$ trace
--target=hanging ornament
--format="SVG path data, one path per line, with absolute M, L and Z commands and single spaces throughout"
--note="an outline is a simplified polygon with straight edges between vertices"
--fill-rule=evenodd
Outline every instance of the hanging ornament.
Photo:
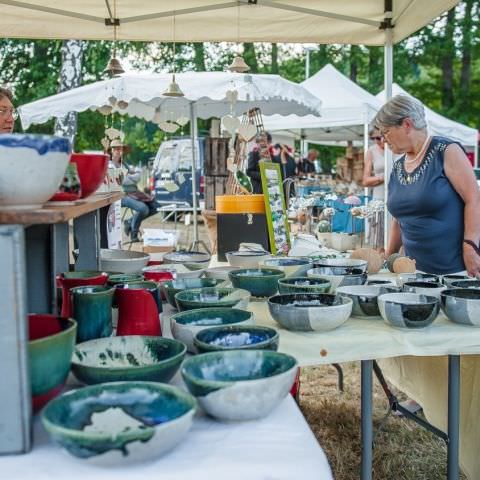
M 101 143 L 104 149 L 104 151 L 107 151 L 109 148 L 110 144 L 110 140 L 106 137 L 104 137 L 103 139 L 102 137 Z
M 117 129 L 110 127 L 105 130 L 105 135 L 110 139 L 118 138 L 119 137 L 121 132 Z
M 236 56 L 235 56 L 231 64 L 229 65 L 228 70 L 232 72 L 240 73 L 244 73 L 250 70 L 250 68 L 246 63 L 242 56 L 238 55 Z
M 123 110 L 127 109 L 127 108 L 129 104 L 127 101 L 121 100 L 117 102 L 117 105 L 118 109 Z
M 116 97 L 112 95 L 112 96 L 108 98 L 108 101 L 111 106 L 114 107 L 116 106 L 117 101 Z
M 225 115 L 221 120 L 223 128 L 228 131 L 231 135 L 235 134 L 240 125 L 240 120 L 236 117 L 229 115 Z
M 188 117 L 182 116 L 177 119 L 176 118 L 176 123 L 183 127 L 184 126 L 191 120 Z
M 172 80 L 163 94 L 164 96 L 173 97 L 183 97 L 184 95 L 180 87 L 176 82 L 175 75 L 175 60 L 176 52 L 175 29 L 175 15 L 173 15 L 173 46 L 172 69 Z
M 107 116 L 112 113 L 113 109 L 114 108 L 110 105 L 103 105 L 97 109 L 101 114 Z
M 257 133 L 257 129 L 255 125 L 251 124 L 241 124 L 238 128 L 238 133 L 243 140 L 247 142 L 251 141 L 256 135 Z
M 163 121 L 159 123 L 159 128 L 164 131 L 168 133 L 173 133 L 177 131 L 179 127 L 178 125 L 172 122 L 167 121 Z

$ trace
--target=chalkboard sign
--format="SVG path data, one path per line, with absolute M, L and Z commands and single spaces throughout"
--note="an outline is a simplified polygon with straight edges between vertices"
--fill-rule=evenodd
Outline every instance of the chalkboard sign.
M 275 163 L 263 161 L 259 163 L 261 176 L 262 185 L 265 202 L 267 222 L 270 241 L 270 247 L 273 254 L 287 254 L 290 248 L 290 236 L 282 180 L 280 165 Z

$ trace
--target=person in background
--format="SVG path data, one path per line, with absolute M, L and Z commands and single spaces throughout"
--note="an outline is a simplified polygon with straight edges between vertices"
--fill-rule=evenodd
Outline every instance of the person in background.
M 0 134 L 9 134 L 13 133 L 15 121 L 18 117 L 18 114 L 13 105 L 13 96 L 12 92 L 8 89 L 0 86 Z
M 139 190 L 137 185 L 141 176 L 141 172 L 126 164 L 123 160 L 123 156 L 128 150 L 128 146 L 123 144 L 120 140 L 113 140 L 110 145 L 111 153 L 111 161 L 116 168 L 122 168 L 123 178 L 121 178 L 121 182 L 125 195 L 121 200 L 121 206 L 132 209 L 134 213 L 132 217 L 124 221 L 124 230 L 125 234 L 130 236 L 132 242 L 139 242 L 139 230 L 143 220 L 155 214 L 157 210 L 157 205 L 152 196 Z
M 363 181 L 363 186 L 372 188 L 372 199 L 384 200 L 384 172 L 385 158 L 384 149 L 385 141 L 378 129 L 374 128 L 370 132 L 370 139 L 375 143 L 368 149 L 364 164 Z
M 246 173 L 250 177 L 253 188 L 253 193 L 259 194 L 263 193 L 259 163 L 261 160 L 271 161 L 275 163 L 281 163 L 280 157 L 278 153 L 276 155 L 272 143 L 272 138 L 271 134 L 267 132 L 263 132 L 257 136 L 256 144 L 248 156 L 248 164 Z M 268 150 L 271 158 L 262 157 L 262 152 L 266 152 Z
M 298 165 L 298 175 L 302 176 L 303 175 L 307 175 L 316 172 L 315 167 L 315 163 L 318 158 L 318 151 L 314 149 L 310 149 L 308 152 L 307 157 L 301 160 Z
M 297 166 L 294 157 L 290 148 L 287 145 L 276 143 L 272 150 L 274 158 L 280 158 L 280 161 L 283 178 L 284 180 L 287 178 L 294 178 L 296 175 L 296 170 Z

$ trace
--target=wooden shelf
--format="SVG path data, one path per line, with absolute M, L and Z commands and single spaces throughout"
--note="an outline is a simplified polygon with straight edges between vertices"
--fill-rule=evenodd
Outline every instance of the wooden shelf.
M 124 196 L 123 192 L 112 192 L 114 193 L 99 194 L 93 195 L 87 198 L 72 202 L 68 205 L 45 204 L 41 209 L 31 210 L 14 209 L 10 210 L 0 209 L 0 224 L 12 224 L 23 225 L 63 223 L 88 213 L 107 206 L 119 200 Z

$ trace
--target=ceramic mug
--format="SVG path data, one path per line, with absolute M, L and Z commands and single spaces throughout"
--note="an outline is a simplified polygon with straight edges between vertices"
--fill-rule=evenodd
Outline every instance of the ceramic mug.
M 112 304 L 115 291 L 114 287 L 92 286 L 73 287 L 70 292 L 73 310 L 73 316 L 77 322 L 78 326 L 77 331 L 77 343 L 110 336 L 112 333 Z
M 154 282 L 146 281 L 127 284 L 120 284 L 115 286 L 115 299 L 118 306 L 118 314 L 117 335 L 140 335 L 161 336 L 160 314 L 162 310 L 162 306 L 160 298 L 159 285 Z

